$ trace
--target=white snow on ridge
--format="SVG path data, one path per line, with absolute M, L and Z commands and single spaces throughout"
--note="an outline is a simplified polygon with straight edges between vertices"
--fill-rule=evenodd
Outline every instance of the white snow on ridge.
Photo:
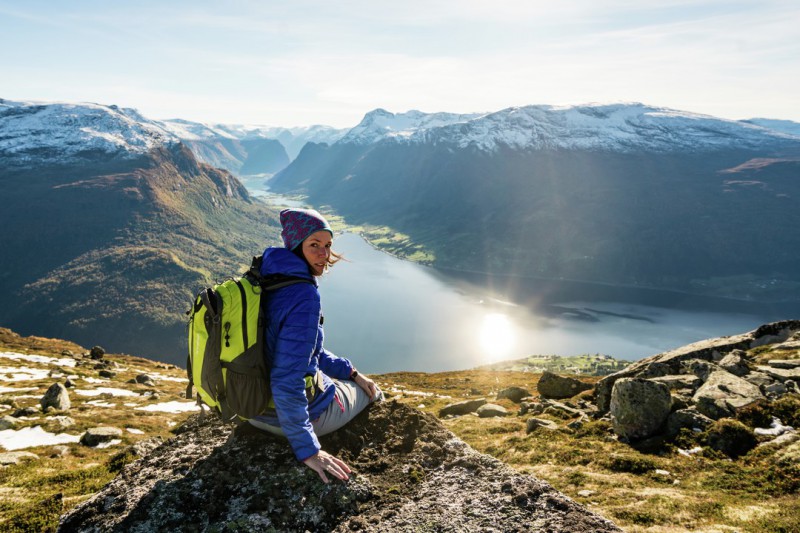
M 463 148 L 472 147 L 491 152 L 503 146 L 515 149 L 571 149 L 625 152 L 637 150 L 666 151 L 677 150 L 705 150 L 719 148 L 750 148 L 783 140 L 800 140 L 790 135 L 752 124 L 664 108 L 660 108 L 635 103 L 625 104 L 566 106 L 541 105 L 510 108 L 483 115 L 426 114 L 417 112 L 395 115 L 379 109 L 370 113 L 340 141 L 361 144 L 385 140 L 414 143 L 448 143 Z
M 14 102 L 0 99 L 0 155 L 11 156 L 16 163 L 50 163 L 79 158 L 82 152 L 98 151 L 125 158 L 135 157 L 163 145 L 178 142 L 178 138 L 149 121 L 141 121 L 143 117 L 133 110 L 123 110 L 117 107 L 88 103 L 77 104 L 61 103 Z
M 485 115 L 480 113 L 466 114 L 444 113 L 425 113 L 415 110 L 395 114 L 382 109 L 377 109 L 367 114 L 361 122 L 340 139 L 341 143 L 370 144 L 386 138 L 408 139 L 415 137 L 430 129 L 465 123 Z

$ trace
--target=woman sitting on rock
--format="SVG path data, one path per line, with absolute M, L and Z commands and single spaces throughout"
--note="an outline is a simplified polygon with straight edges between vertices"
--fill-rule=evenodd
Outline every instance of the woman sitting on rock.
M 283 275 L 306 280 L 266 293 L 262 301 L 267 322 L 265 329 L 266 356 L 270 375 L 274 407 L 265 414 L 250 420 L 251 425 L 287 438 L 297 458 L 319 474 L 324 482 L 329 482 L 326 472 L 342 480 L 348 479 L 351 470 L 342 460 L 322 450 L 317 437 L 335 431 L 347 423 L 371 402 L 382 398 L 381 392 L 373 381 L 357 371 L 348 359 L 336 356 L 323 347 L 323 318 L 319 291 L 316 279 L 341 258 L 331 250 L 333 233 L 327 221 L 316 210 L 286 209 L 281 212 L 282 238 L 286 248 L 272 247 L 265 249 L 261 270 L 263 276 Z

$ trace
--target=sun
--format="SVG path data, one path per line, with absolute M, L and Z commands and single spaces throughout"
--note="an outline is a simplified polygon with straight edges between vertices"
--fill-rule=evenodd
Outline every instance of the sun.
M 501 313 L 490 313 L 484 316 L 479 332 L 479 343 L 485 358 L 490 361 L 498 361 L 508 358 L 515 344 L 515 336 L 514 327 L 509 317 Z

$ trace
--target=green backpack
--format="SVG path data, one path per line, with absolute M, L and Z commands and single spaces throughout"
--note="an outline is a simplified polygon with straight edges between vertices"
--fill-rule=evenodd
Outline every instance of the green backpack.
M 252 418 L 266 412 L 271 398 L 269 375 L 264 356 L 264 330 L 265 322 L 261 305 L 261 295 L 266 291 L 275 290 L 295 283 L 310 282 L 306 279 L 280 275 L 261 277 L 260 272 L 262 257 L 253 257 L 250 269 L 241 276 L 204 289 L 197 295 L 188 313 L 188 348 L 187 371 L 189 382 L 185 397 L 192 399 L 192 386 L 197 389 L 197 401 L 200 406 L 207 405 L 225 420 Z

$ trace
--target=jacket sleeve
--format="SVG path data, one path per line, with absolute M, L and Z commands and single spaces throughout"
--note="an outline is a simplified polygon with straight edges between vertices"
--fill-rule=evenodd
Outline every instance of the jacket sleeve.
M 322 349 L 320 356 L 319 365 L 321 370 L 330 377 L 337 379 L 348 379 L 352 373 L 353 367 L 352 363 L 347 358 L 339 357 L 324 349 Z
M 317 340 L 320 311 L 320 300 L 315 288 L 305 284 L 297 284 L 284 289 L 292 297 L 276 333 L 276 338 L 270 375 L 273 398 L 280 424 L 298 460 L 302 461 L 316 454 L 321 448 L 309 419 L 307 399 L 305 393 L 305 378 Z

